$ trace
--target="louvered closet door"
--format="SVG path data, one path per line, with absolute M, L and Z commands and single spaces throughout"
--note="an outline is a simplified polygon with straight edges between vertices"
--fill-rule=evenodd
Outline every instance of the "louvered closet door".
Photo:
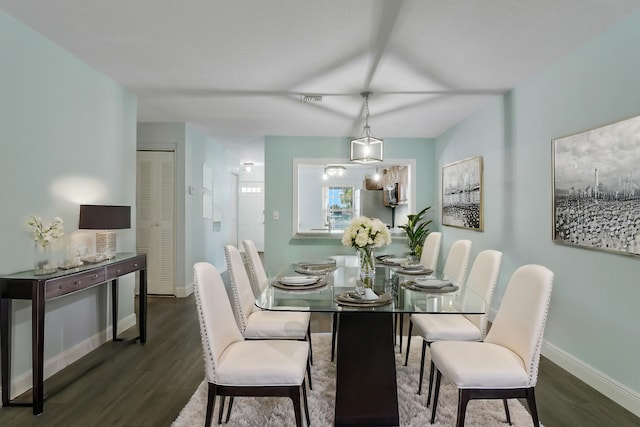
M 147 253 L 148 293 L 152 294 L 175 295 L 175 227 L 174 223 L 175 191 L 174 152 L 148 151 L 138 151 L 137 156 L 137 251 Z

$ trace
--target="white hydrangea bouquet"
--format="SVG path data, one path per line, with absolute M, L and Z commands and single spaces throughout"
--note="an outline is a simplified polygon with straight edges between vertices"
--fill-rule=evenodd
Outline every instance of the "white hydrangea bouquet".
M 379 219 L 376 218 L 372 219 L 365 216 L 353 219 L 349 227 L 345 229 L 342 240 L 344 246 L 357 248 L 360 264 L 360 275 L 365 287 L 372 287 L 373 281 L 375 274 L 375 265 L 374 261 L 373 248 L 381 247 L 391 243 L 391 236 L 389 231 L 385 224 Z
M 389 230 L 381 220 L 376 218 L 372 219 L 365 216 L 353 219 L 349 227 L 345 229 L 342 240 L 342 245 L 359 249 L 368 247 L 372 248 L 381 247 L 391 243 L 391 236 Z

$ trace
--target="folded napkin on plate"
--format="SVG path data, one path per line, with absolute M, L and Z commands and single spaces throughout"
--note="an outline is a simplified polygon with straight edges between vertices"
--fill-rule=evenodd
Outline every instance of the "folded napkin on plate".
M 448 286 L 452 285 L 453 284 L 449 281 L 433 279 L 426 279 L 424 280 L 419 280 L 415 281 L 416 286 L 426 288 L 439 289 Z
M 372 300 L 376 300 L 379 298 L 377 294 L 369 288 L 365 288 L 365 293 L 363 297 L 363 299 Z

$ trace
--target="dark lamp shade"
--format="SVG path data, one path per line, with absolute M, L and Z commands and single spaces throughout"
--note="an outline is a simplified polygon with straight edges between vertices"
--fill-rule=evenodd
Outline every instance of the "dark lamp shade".
M 93 205 L 80 205 L 79 225 L 78 229 L 114 230 L 112 229 L 126 229 L 131 228 L 131 206 Z

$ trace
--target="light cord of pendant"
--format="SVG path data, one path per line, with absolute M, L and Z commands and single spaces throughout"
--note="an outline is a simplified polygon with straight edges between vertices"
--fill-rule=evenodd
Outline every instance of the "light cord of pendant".
M 369 113 L 370 115 L 368 104 L 368 100 L 370 93 L 371 92 L 363 92 L 362 95 L 364 97 L 365 101 L 365 125 L 364 129 L 366 137 L 367 136 L 371 136 L 370 128 L 368 123 Z

